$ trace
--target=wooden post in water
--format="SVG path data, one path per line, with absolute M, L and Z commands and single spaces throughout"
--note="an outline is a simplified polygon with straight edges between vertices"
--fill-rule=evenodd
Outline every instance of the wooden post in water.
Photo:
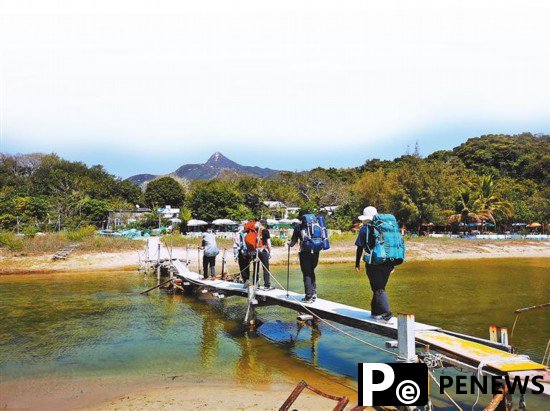
M 411 363 L 417 362 L 417 358 L 415 350 L 415 318 L 413 314 L 406 314 L 402 313 L 398 315 L 398 349 L 399 357 L 398 361 L 402 362 Z
M 492 325 L 489 327 L 490 341 L 491 341 L 500 343 L 506 345 L 508 345 L 508 331 L 507 327 L 502 327 L 498 326 Z

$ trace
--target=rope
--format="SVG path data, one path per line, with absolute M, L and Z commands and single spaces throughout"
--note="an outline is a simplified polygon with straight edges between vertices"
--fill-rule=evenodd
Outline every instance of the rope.
M 229 275 L 229 277 L 233 277 L 239 275 L 241 275 L 243 271 L 247 270 L 245 269 L 250 269 L 250 267 L 253 263 L 255 261 L 251 260 L 249 264 L 247 266 L 240 270 L 233 273 L 229 273 L 225 275 L 226 279 Z
M 292 299 L 302 306 L 306 311 L 316 318 L 337 331 L 353 339 L 366 345 L 384 352 L 392 355 L 398 357 L 397 353 L 390 351 L 357 337 L 334 325 L 328 321 L 322 318 L 309 309 L 306 305 L 291 295 L 289 295 Z M 260 261 L 262 265 L 267 272 L 274 281 L 280 286 L 282 290 L 287 291 L 285 288 L 262 262 Z
M 441 387 L 439 383 L 431 371 L 429 371 L 429 375 L 436 384 L 440 389 L 440 393 L 442 391 L 444 395 L 452 402 L 459 411 L 463 411 L 463 410 L 456 402 L 444 389 L 442 390 L 441 391 Z
M 476 377 L 478 381 L 481 379 L 482 375 L 482 369 L 487 365 L 483 362 L 480 362 L 477 368 L 476 375 Z M 477 392 L 476 400 L 472 406 L 472 411 L 473 411 L 479 400 L 480 395 L 480 391 L 478 387 Z M 475 391 L 475 386 L 474 389 Z
M 542 360 L 542 364 L 548 366 L 550 359 L 550 339 L 549 339 L 546 347 L 544 355 Z

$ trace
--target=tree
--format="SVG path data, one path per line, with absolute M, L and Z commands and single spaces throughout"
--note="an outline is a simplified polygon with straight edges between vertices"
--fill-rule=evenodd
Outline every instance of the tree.
M 238 191 L 228 182 L 223 180 L 213 180 L 206 182 L 201 182 L 196 185 L 189 201 L 189 205 L 195 218 L 210 221 L 220 218 L 227 218 L 232 216 L 239 217 L 245 212 L 246 207 L 242 202 L 242 198 Z
M 513 207 L 510 202 L 501 198 L 495 191 L 495 184 L 492 176 L 475 177 L 474 180 L 465 184 L 459 193 L 454 212 L 451 216 L 451 222 L 464 222 L 482 220 L 489 221 L 496 225 L 495 216 L 511 217 L 513 214 Z
M 185 193 L 183 188 L 176 180 L 171 177 L 166 176 L 152 181 L 148 183 L 144 195 L 145 204 L 153 209 L 167 205 L 174 207 L 180 207 L 183 205 L 185 198 Z
M 477 196 L 474 202 L 474 208 L 479 217 L 486 220 L 489 220 L 496 225 L 495 216 L 500 216 L 511 217 L 513 214 L 513 207 L 510 202 L 502 199 L 495 191 L 495 184 L 492 176 L 486 175 L 476 180 L 472 187 Z

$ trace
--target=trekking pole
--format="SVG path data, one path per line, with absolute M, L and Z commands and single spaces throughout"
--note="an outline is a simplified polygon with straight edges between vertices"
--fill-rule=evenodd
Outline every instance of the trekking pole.
M 201 273 L 200 257 L 200 248 L 199 246 L 197 250 L 198 252 L 198 272 L 200 276 Z
M 224 278 L 225 267 L 226 259 L 226 251 L 228 251 L 224 248 L 223 254 L 222 257 L 222 265 L 221 276 L 223 280 Z
M 290 244 L 288 245 L 287 262 L 287 280 L 286 293 L 287 299 L 289 296 L 289 281 L 290 263 Z

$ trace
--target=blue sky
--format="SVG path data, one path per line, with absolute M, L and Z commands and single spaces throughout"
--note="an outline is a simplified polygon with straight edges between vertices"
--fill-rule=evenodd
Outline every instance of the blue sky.
M 356 166 L 371 158 L 394 158 L 418 141 L 423 154 L 454 147 L 467 138 L 489 133 L 550 132 L 550 6 L 544 1 L 500 1 L 497 9 L 493 2 L 420 0 L 415 2 L 337 1 L 160 1 L 7 1 L 0 4 L 0 128 L 2 153 L 56 152 L 65 158 L 103 165 L 111 172 L 124 177 L 141 172 L 168 173 L 184 163 L 203 162 L 216 150 L 240 163 L 281 169 L 300 170 L 321 166 Z

